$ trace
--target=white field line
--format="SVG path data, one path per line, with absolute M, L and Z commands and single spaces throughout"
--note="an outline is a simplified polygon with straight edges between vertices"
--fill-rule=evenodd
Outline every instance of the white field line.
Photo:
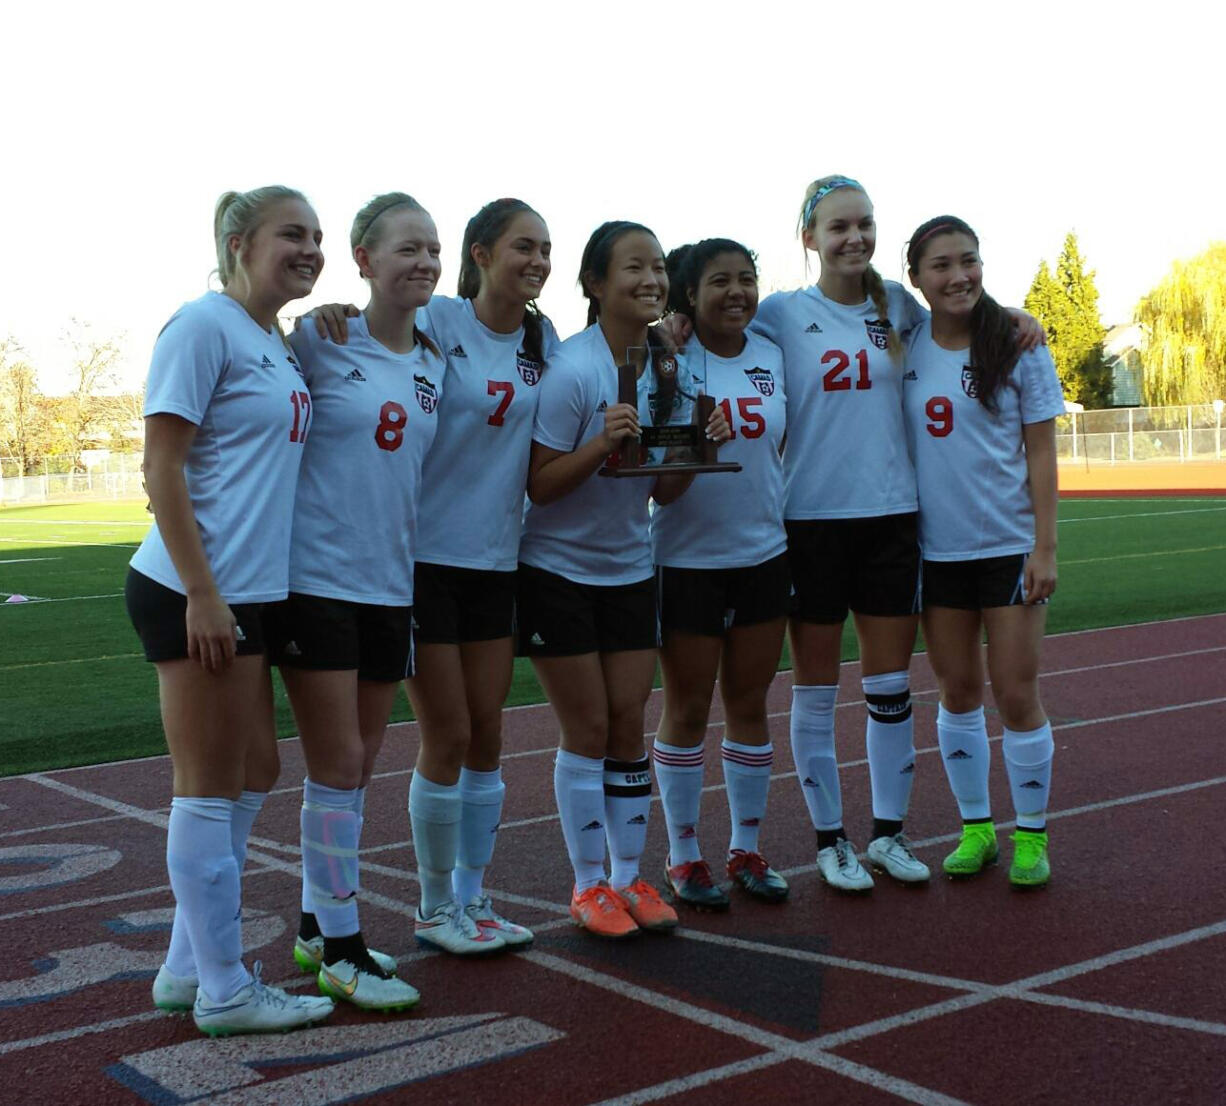
M 0 537 L 0 543 L 20 545 L 42 544 L 56 546 L 91 547 L 114 549 L 137 549 L 139 543 L 134 544 L 73 541 L 64 539 L 59 540 L 24 538 L 12 538 Z
M 1091 515 L 1072 517 L 1059 520 L 1058 525 L 1064 525 L 1073 523 L 1094 521 L 1128 519 L 1202 513 L 1218 513 L 1226 511 L 1226 507 L 1205 507 L 1203 508 L 1193 508 L 1168 511 L 1159 511 L 1130 514 L 1123 514 L 1096 516 Z
M 87 600 L 108 599 L 122 597 L 124 593 L 109 593 L 105 594 L 51 598 L 27 596 L 28 603 L 22 604 L 2 604 L 7 608 L 15 610 L 23 608 L 27 606 L 54 603 L 75 602 Z M 0 593 L 8 595 L 12 593 Z
M 28 557 L 26 558 L 8 558 L 0 559 L 0 565 L 56 561 L 63 559 L 59 557 Z
M 1141 559 L 1216 551 L 1226 549 L 1226 545 L 1211 545 L 1213 546 L 1122 554 L 1117 554 L 1101 557 L 1072 560 L 1061 560 L 1058 567 L 1065 568 L 1070 566 L 1103 563 L 1125 559 Z

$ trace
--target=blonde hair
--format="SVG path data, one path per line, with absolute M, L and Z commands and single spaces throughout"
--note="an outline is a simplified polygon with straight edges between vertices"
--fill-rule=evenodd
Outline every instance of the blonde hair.
M 244 192 L 230 191 L 223 193 L 215 206 L 214 233 L 218 264 L 217 273 L 224 289 L 234 276 L 236 265 L 235 252 L 229 249 L 230 237 L 237 235 L 245 243 L 258 227 L 264 210 L 273 203 L 291 199 L 307 202 L 305 196 L 298 190 L 279 185 L 271 185 Z
M 819 204 L 830 192 L 847 187 L 861 191 L 867 199 L 867 191 L 856 181 L 839 173 L 812 181 L 806 189 L 799 214 L 797 231 L 802 240 L 805 233 L 813 228 Z M 889 317 L 888 300 L 884 282 L 878 271 L 870 264 L 864 273 L 863 280 L 864 292 L 871 300 L 878 315 L 878 321 L 885 322 L 888 327 L 887 349 L 892 359 L 897 360 L 902 354 L 901 340 Z M 808 263 L 806 251 L 806 268 Z
M 425 212 L 424 207 L 410 195 L 402 192 L 391 192 L 376 196 L 360 209 L 352 223 L 350 237 L 351 248 L 356 249 L 359 245 L 369 249 L 377 244 L 379 236 L 371 232 L 382 215 L 391 210 L 404 207 L 409 210 Z

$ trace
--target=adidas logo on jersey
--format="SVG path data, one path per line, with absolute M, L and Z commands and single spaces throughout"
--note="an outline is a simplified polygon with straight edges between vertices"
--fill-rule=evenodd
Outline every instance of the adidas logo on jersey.
M 822 333 L 822 328 L 815 322 L 805 328 L 805 333 Z
M 274 363 L 266 354 L 262 356 L 261 367 L 266 368 L 270 368 L 274 367 Z
M 596 408 L 597 412 L 602 412 L 607 410 L 608 404 L 606 400 L 602 399 Z
M 367 378 L 361 373 L 360 369 L 356 367 L 343 378 L 347 381 L 366 381 Z
M 461 344 L 458 344 L 447 351 L 448 356 L 459 358 L 467 358 L 467 355 Z
M 912 381 L 917 380 L 917 375 L 914 369 L 911 369 L 906 372 L 903 377 L 903 381 Z
M 296 642 L 292 640 L 285 646 L 284 651 L 287 656 L 301 656 L 302 654 L 300 649 Z
M 534 633 L 530 639 L 530 644 L 538 646 L 543 646 L 545 643 L 543 639 L 539 633 Z

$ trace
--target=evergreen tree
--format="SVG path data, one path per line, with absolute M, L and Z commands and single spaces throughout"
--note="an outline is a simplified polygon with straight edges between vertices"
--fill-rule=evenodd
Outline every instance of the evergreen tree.
M 1144 401 L 1150 405 L 1168 405 L 1188 403 L 1210 403 L 1215 399 L 1226 398 L 1226 243 L 1216 243 L 1191 260 L 1175 263 L 1165 278 L 1138 303 L 1134 318 L 1148 329 L 1144 382 Z
M 1093 270 L 1087 270 L 1075 233 L 1067 234 L 1053 277 L 1046 260 L 1041 263 L 1022 306 L 1041 322 L 1047 332 L 1049 347 L 1066 396 L 1090 409 L 1106 406 L 1110 403 L 1111 379 L 1103 359 L 1102 344 L 1106 332 L 1098 314 L 1098 295 Z

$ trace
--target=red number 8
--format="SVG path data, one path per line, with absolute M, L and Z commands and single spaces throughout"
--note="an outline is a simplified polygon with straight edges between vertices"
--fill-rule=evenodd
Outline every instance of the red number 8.
M 407 413 L 404 407 L 398 402 L 390 400 L 383 404 L 380 410 L 380 420 L 374 435 L 376 443 L 381 450 L 394 451 L 399 449 L 403 441 L 404 429 L 407 419 Z

